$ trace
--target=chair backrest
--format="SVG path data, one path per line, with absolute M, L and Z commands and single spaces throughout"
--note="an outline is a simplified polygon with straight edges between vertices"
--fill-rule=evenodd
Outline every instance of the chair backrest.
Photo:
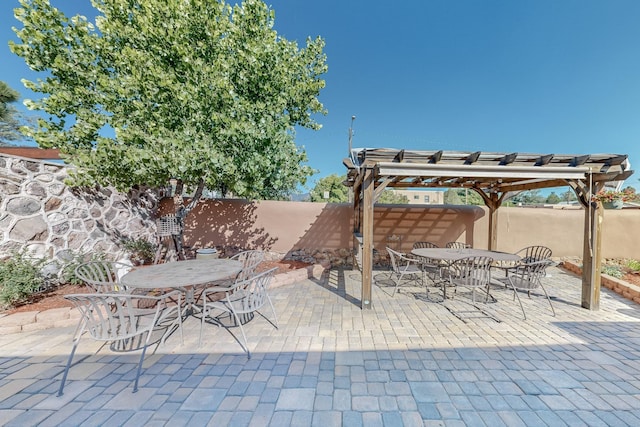
M 157 234 L 158 237 L 166 237 L 170 236 L 179 235 L 181 230 L 181 222 L 180 218 L 175 215 L 167 215 L 161 217 L 156 220 Z
M 392 269 L 395 273 L 399 273 L 399 268 L 398 261 L 399 263 L 398 257 L 402 255 L 398 252 L 388 247 L 386 247 L 386 249 L 389 255 L 390 260 L 390 264 L 392 268 Z
M 153 327 L 161 307 L 156 297 L 138 296 L 129 294 L 111 293 L 93 293 L 91 294 L 74 294 L 66 295 L 65 299 L 71 301 L 80 311 L 83 321 L 83 326 L 94 339 L 102 341 L 116 341 L 136 336 L 148 331 Z M 156 314 L 152 322 L 138 322 L 141 312 L 137 307 L 141 305 L 140 300 L 153 299 L 156 304 Z
M 242 262 L 242 268 L 236 277 L 236 282 L 245 280 L 249 278 L 255 274 L 256 268 L 264 259 L 264 252 L 260 251 L 253 250 L 251 251 L 247 251 L 239 252 L 230 258 Z
M 458 241 L 454 242 L 449 242 L 445 244 L 446 248 L 461 249 L 469 248 L 472 246 L 461 242 L 456 242 Z
M 268 296 L 267 291 L 273 277 L 277 268 L 272 269 L 253 275 L 242 282 L 228 298 L 232 299 L 235 312 L 239 314 L 242 313 L 250 313 L 260 309 L 267 301 Z
M 231 257 L 231 259 L 241 261 L 243 265 L 242 269 L 236 277 L 236 281 L 243 281 L 253 276 L 257 267 L 264 259 L 264 252 L 257 250 L 247 250 L 239 253 Z
M 494 260 L 490 257 L 479 256 L 473 257 L 473 256 L 456 260 L 452 267 L 450 275 L 451 280 L 460 285 L 471 287 L 485 286 L 489 283 L 491 276 L 491 268 Z
M 438 248 L 438 245 L 435 244 L 431 242 L 421 241 L 419 242 L 415 242 L 413 245 L 413 249 L 432 248 Z
M 527 290 L 531 290 L 540 287 L 540 279 L 546 275 L 546 268 L 550 265 L 550 261 L 547 258 L 542 260 L 525 263 L 519 265 L 508 273 L 509 280 L 516 289 Z
M 518 252 L 522 254 L 522 263 L 528 263 L 540 261 L 551 258 L 552 253 L 551 249 L 547 247 L 538 245 L 539 246 L 531 246 L 524 248 Z
M 105 293 L 122 292 L 126 292 L 128 288 L 120 283 L 121 277 L 131 270 L 131 266 L 123 263 L 108 261 L 90 261 L 77 266 L 75 270 L 75 275 L 93 289 L 97 292 Z

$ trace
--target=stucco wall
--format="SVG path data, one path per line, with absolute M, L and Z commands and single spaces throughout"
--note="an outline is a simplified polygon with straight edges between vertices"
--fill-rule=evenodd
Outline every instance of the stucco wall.
M 327 249 L 352 248 L 352 207 L 347 204 L 334 204 L 272 201 L 250 202 L 238 200 L 204 201 L 186 218 L 186 244 L 193 247 L 230 246 L 267 249 L 275 252 L 288 253 L 303 249 Z M 488 231 L 488 209 L 474 206 L 396 206 L 382 205 L 376 207 L 374 217 L 374 247 L 382 252 L 387 244 L 408 252 L 414 242 L 422 240 L 431 241 L 442 246 L 450 241 L 459 240 L 480 248 L 487 247 Z M 584 210 L 578 209 L 513 208 L 504 207 L 499 210 L 498 250 L 514 252 L 528 245 L 539 244 L 551 247 L 555 256 L 582 256 L 584 220 Z M 640 259 L 640 209 L 604 210 L 602 249 L 604 258 L 624 257 Z

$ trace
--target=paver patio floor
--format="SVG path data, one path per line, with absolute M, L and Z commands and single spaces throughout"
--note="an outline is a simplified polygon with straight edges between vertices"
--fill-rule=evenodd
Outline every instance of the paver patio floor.
M 186 319 L 184 346 L 176 333 L 146 358 L 138 392 L 131 393 L 138 353 L 117 354 L 85 337 L 81 342 L 62 397 L 55 397 L 70 347 L 73 327 L 0 336 L 0 425 L 20 426 L 39 425 L 188 425 L 284 426 L 289 425 L 344 426 L 451 426 L 591 426 L 640 425 L 640 307 L 603 288 L 600 311 L 580 309 L 580 279 L 553 267 L 545 281 L 558 315 L 552 318 L 548 303 L 539 296 L 523 299 L 529 320 L 525 320 L 510 291 L 496 287 L 492 290 L 498 301 L 486 305 L 502 322 L 476 316 L 464 323 L 444 307 L 435 288 L 427 298 L 423 288 L 405 286 L 392 298 L 390 284 L 384 273 L 375 274 L 373 310 L 359 309 L 360 287 L 357 271 L 329 270 L 321 280 L 308 280 L 274 289 L 271 293 L 280 321 L 279 330 L 258 315 L 245 327 L 253 357 L 249 360 L 228 330 L 206 324 L 204 345 L 198 347 L 199 319 Z M 455 310 L 465 306 L 466 295 L 461 291 L 450 303 Z

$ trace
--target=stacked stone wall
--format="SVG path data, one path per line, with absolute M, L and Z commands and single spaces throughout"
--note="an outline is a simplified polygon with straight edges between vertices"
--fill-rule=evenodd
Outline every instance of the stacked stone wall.
M 155 194 L 147 191 L 133 191 L 125 196 L 109 188 L 98 188 L 82 189 L 69 187 L 64 183 L 68 176 L 68 169 L 65 165 L 0 154 L 0 234 L 2 238 L 0 245 L 0 259 L 9 256 L 13 251 L 25 248 L 34 256 L 66 261 L 80 254 L 104 254 L 107 259 L 119 259 L 125 255 L 122 245 L 122 239 L 155 239 L 155 226 L 153 214 L 157 206 Z

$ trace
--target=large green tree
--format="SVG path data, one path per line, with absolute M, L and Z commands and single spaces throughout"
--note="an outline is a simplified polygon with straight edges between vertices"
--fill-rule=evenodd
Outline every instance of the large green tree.
M 26 103 L 30 109 L 44 111 L 50 118 L 41 120 L 30 133 L 39 145 L 46 148 L 59 148 L 64 158 L 78 168 L 72 179 L 75 185 L 96 184 L 111 185 L 123 191 L 137 185 L 164 186 L 172 178 L 196 191 L 196 201 L 203 188 L 249 198 L 276 198 L 293 190 L 313 172 L 306 164 L 306 153 L 294 143 L 295 127 L 320 128 L 313 115 L 326 112 L 317 97 L 325 82 L 319 77 L 327 71 L 322 38 L 307 39 L 305 48 L 281 37 L 273 29 L 275 14 L 263 1 L 251 0 L 232 6 L 220 0 L 91 0 L 98 14 L 94 24 L 82 16 L 68 17 L 44 0 L 22 0 L 14 15 L 24 26 L 14 30 L 22 43 L 10 43 L 11 50 L 23 58 L 31 69 L 46 76 L 42 79 L 25 82 L 26 87 L 44 96 Z
M 323 178 L 319 179 L 314 187 L 310 192 L 310 201 L 315 202 L 342 203 L 348 201 L 348 188 L 342 183 L 346 180 L 346 176 L 340 176 L 336 174 L 332 174 Z
M 24 139 L 24 137 L 20 131 L 21 126 L 30 123 L 29 119 L 17 110 L 12 104 L 18 101 L 19 97 L 19 93 L 14 90 L 4 82 L 0 81 L 0 145 L 9 145 L 9 142 Z
M 400 194 L 390 189 L 384 189 L 377 202 L 379 204 L 408 204 L 409 200 L 407 196 L 403 194 Z
M 0 81 L 0 120 L 5 121 L 11 114 L 10 108 L 9 104 L 15 102 L 19 99 L 19 93 L 12 89 L 4 82 Z
M 310 201 L 315 202 L 340 203 L 345 203 L 349 201 L 349 189 L 343 183 L 346 179 L 346 175 L 340 176 L 336 174 L 332 174 L 323 178 L 319 179 L 314 187 L 310 192 Z M 379 204 L 405 204 L 409 202 L 408 198 L 389 189 L 385 189 L 377 202 Z

